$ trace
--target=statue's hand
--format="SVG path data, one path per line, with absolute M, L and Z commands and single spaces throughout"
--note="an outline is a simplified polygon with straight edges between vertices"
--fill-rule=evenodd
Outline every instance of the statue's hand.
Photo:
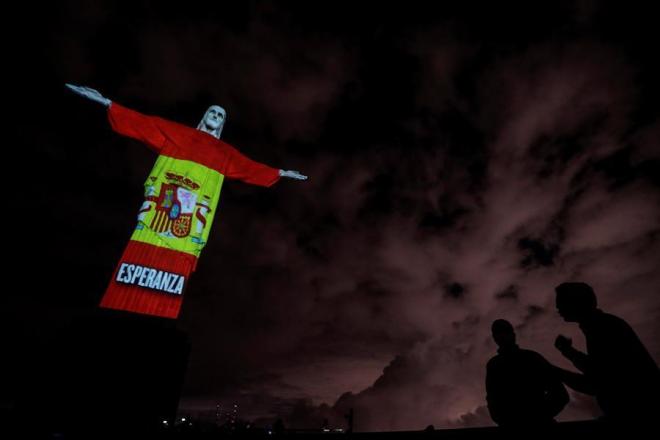
M 562 335 L 558 335 L 555 341 L 555 346 L 560 352 L 564 353 L 572 348 L 572 341 L 571 339 L 567 337 Z
M 308 177 L 302 174 L 297 171 L 291 170 L 280 170 L 279 173 L 280 176 L 285 177 L 291 178 L 299 180 L 306 180 Z
M 78 86 L 71 84 L 67 83 L 64 85 L 75 93 L 82 96 L 86 98 L 100 103 L 107 107 L 111 105 L 112 101 L 106 98 L 102 95 L 97 90 L 87 87 L 82 86 Z

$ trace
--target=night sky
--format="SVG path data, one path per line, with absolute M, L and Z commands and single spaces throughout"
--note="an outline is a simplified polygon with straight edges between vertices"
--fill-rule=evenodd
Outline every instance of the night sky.
M 554 286 L 569 279 L 591 283 L 602 308 L 629 321 L 656 360 L 660 359 L 660 150 L 657 16 L 619 2 L 396 2 L 389 6 L 356 2 L 244 2 L 239 0 L 170 7 L 154 2 L 61 2 L 38 10 L 17 11 L 18 32 L 8 44 L 17 80 L 5 84 L 18 120 L 12 123 L 14 162 L 4 162 L 5 172 L 20 171 L 20 202 L 6 195 L 5 230 L 18 263 L 11 271 L 20 286 L 6 289 L 11 305 L 0 310 L 10 358 L 22 357 L 77 315 L 96 306 L 131 233 L 142 198 L 142 186 L 156 157 L 152 151 L 111 131 L 103 107 L 66 91 L 65 82 L 93 87 L 112 100 L 139 111 L 195 126 L 211 103 L 222 105 L 229 112 L 222 138 L 255 160 L 311 176 L 306 182 L 283 179 L 271 189 L 226 180 L 209 243 L 190 282 L 178 322 L 193 342 L 180 408 L 184 412 L 214 411 L 216 403 L 240 405 L 242 418 L 265 421 L 280 416 L 290 427 L 318 427 L 323 419 L 343 426 L 343 415 L 353 406 L 357 431 L 492 425 L 485 406 L 485 364 L 497 349 L 489 336 L 492 320 L 505 317 L 515 325 L 521 347 L 537 350 L 552 362 L 572 369 L 552 345 L 558 332 L 572 336 L 578 348 L 585 349 L 578 325 L 564 323 L 554 309 Z M 574 393 L 559 420 L 588 419 L 600 413 L 592 399 Z

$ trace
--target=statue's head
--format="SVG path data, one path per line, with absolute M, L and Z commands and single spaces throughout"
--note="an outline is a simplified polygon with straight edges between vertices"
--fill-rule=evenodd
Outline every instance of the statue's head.
M 219 139 L 226 119 L 226 111 L 221 106 L 215 105 L 211 105 L 208 109 L 196 129 L 206 132 Z

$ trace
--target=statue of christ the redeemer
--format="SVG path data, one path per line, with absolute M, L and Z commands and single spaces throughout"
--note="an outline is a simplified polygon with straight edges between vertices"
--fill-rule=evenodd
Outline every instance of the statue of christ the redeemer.
M 247 183 L 270 187 L 282 177 L 304 180 L 308 178 L 296 171 L 278 169 L 253 161 L 219 138 L 226 118 L 226 111 L 218 105 L 210 106 L 196 129 L 158 117 L 145 115 L 129 109 L 107 99 L 94 89 L 67 84 L 70 90 L 107 107 L 110 124 L 116 132 L 141 141 L 159 155 L 145 185 L 144 202 L 139 211 L 137 225 L 112 277 L 100 304 L 103 307 L 171 318 L 177 318 L 182 302 L 183 294 L 190 275 L 195 269 L 198 257 L 207 242 L 224 178 L 238 179 Z

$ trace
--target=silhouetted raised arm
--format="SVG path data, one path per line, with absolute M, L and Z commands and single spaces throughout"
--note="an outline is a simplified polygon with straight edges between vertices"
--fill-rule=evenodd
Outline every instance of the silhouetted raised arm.
M 558 376 L 561 381 L 572 389 L 579 392 L 594 396 L 596 392 L 595 386 L 589 378 L 583 374 L 577 373 L 557 367 L 554 367 Z
M 572 345 L 572 340 L 562 335 L 556 337 L 555 346 L 562 354 L 566 358 L 571 361 L 576 368 L 584 373 L 589 373 L 591 366 L 590 356 L 576 349 Z

